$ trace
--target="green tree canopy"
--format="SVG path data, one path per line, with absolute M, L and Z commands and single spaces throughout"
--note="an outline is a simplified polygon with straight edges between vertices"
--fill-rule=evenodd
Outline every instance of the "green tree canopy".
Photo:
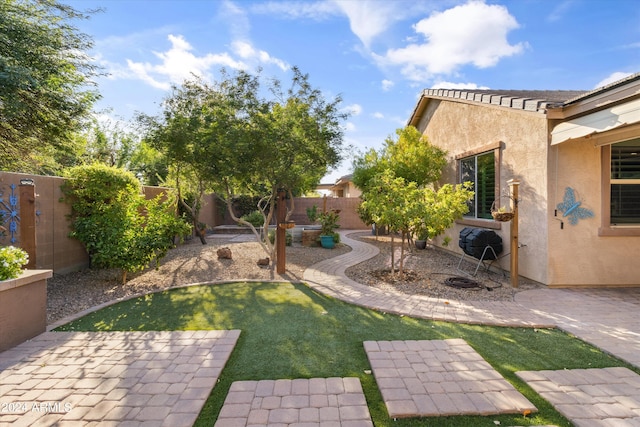
M 0 169 L 27 172 L 41 172 L 38 165 L 51 156 L 62 156 L 75 149 L 73 134 L 81 126 L 82 120 L 88 116 L 98 95 L 91 85 L 91 78 L 98 71 L 86 52 L 92 47 L 92 40 L 73 26 L 73 20 L 87 19 L 87 15 L 54 0 L 0 0 L 0 150 L 3 154 L 0 158 Z
M 400 232 L 403 238 L 415 234 L 420 238 L 432 238 L 444 232 L 455 220 L 468 211 L 467 202 L 473 195 L 466 185 L 453 186 L 446 184 L 437 189 L 437 182 L 446 163 L 446 153 L 433 145 L 413 127 L 396 130 L 397 139 L 387 138 L 383 149 L 379 152 L 372 149 L 354 160 L 353 182 L 362 190 L 362 203 L 359 209 L 360 216 L 381 226 L 386 226 L 393 232 Z M 404 247 L 402 245 L 400 259 L 400 276 L 403 274 Z M 393 252 L 394 241 L 392 233 L 391 243 L 392 251 L 391 264 L 395 266 Z
M 231 76 L 223 70 L 220 81 L 210 84 L 199 79 L 188 81 L 176 88 L 165 101 L 161 117 L 141 117 L 147 129 L 146 140 L 166 156 L 179 189 L 186 184 L 196 187 L 196 199 L 200 200 L 204 191 L 213 190 L 227 203 L 231 217 L 237 222 L 246 223 L 232 210 L 232 199 L 241 194 L 262 196 L 257 208 L 264 216 L 264 233 L 273 218 L 278 190 L 284 190 L 291 196 L 304 193 L 313 188 L 327 172 L 341 161 L 343 132 L 341 122 L 348 116 L 339 110 L 340 97 L 327 101 L 320 91 L 310 85 L 308 76 L 294 68 L 291 86 L 285 90 L 279 81 L 273 80 L 265 86 L 259 72 L 254 75 L 241 71 Z M 275 263 L 275 250 L 265 235 L 259 239 Z M 258 231 L 251 224 L 245 223 L 258 235 Z

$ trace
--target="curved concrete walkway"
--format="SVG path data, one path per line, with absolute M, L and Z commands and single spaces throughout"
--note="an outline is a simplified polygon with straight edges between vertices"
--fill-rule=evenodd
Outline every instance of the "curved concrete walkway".
M 514 302 L 468 301 L 450 301 L 417 295 L 413 296 L 379 290 L 356 282 L 345 276 L 346 269 L 378 254 L 378 248 L 348 237 L 353 231 L 341 231 L 342 242 L 352 247 L 352 251 L 343 255 L 317 263 L 305 271 L 304 279 L 313 289 L 349 303 L 386 312 L 427 319 L 476 324 L 519 327 L 557 327 L 631 364 L 640 368 L 640 288 L 608 289 L 543 289 L 518 292 Z

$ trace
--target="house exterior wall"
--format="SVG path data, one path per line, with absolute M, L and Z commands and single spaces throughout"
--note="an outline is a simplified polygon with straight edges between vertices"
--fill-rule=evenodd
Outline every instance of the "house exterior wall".
M 603 148 L 594 146 L 593 140 L 584 138 L 563 142 L 550 148 L 549 177 L 550 198 L 549 209 L 549 263 L 548 282 L 551 286 L 566 287 L 621 286 L 640 286 L 640 263 L 635 262 L 635 258 L 640 252 L 640 236 L 614 236 L 598 235 L 603 219 L 602 205 L 609 202 L 603 199 L 603 186 L 601 179 L 603 168 L 601 158 Z M 560 211 L 554 216 L 557 204 L 563 201 L 566 187 L 572 187 L 576 193 L 576 200 L 581 202 L 581 206 L 594 212 L 594 217 L 580 220 L 573 226 Z M 564 224 L 560 227 L 560 219 Z
M 514 179 L 520 180 L 519 227 L 519 241 L 524 247 L 519 248 L 519 274 L 523 276 L 542 283 L 549 283 L 547 254 L 548 244 L 547 232 L 547 200 L 548 196 L 547 159 L 548 135 L 547 120 L 544 115 L 536 112 L 528 112 L 495 106 L 430 99 L 416 127 L 434 144 L 446 150 L 448 163 L 442 178 L 442 182 L 457 183 L 457 165 L 456 156 L 490 147 L 499 147 L 495 152 L 499 160 L 499 187 L 495 195 L 500 195 L 499 205 L 509 205 L 507 180 Z M 502 223 L 491 220 L 460 220 L 444 234 L 435 240 L 436 245 L 443 246 L 446 237 L 452 239 L 446 248 L 461 255 L 461 249 L 457 246 L 461 229 L 468 226 L 491 228 L 502 237 L 504 249 L 501 255 L 507 255 L 500 259 L 500 266 L 507 271 L 510 267 L 510 231 L 510 223 Z

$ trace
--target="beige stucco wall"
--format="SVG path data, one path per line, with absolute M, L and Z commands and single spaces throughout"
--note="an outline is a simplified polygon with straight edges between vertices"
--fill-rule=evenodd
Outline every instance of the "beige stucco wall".
M 576 140 L 570 140 L 550 148 L 549 258 L 548 282 L 553 286 L 569 287 L 574 286 L 640 286 L 640 264 L 636 259 L 640 251 L 640 236 L 598 236 L 602 220 L 601 148 L 595 147 L 592 140 L 583 138 Z M 558 216 L 554 218 L 554 210 L 563 199 L 566 186 L 574 189 L 581 206 L 593 211 L 595 217 L 581 220 L 574 226 L 558 211 Z M 560 228 L 560 219 L 564 221 L 564 227 Z
M 519 275 L 544 283 L 548 281 L 547 240 L 547 215 L 548 181 L 546 171 L 548 131 L 546 117 L 541 113 L 520 111 L 508 108 L 431 99 L 417 127 L 435 145 L 447 150 L 448 166 L 443 177 L 443 182 L 457 182 L 455 156 L 501 142 L 500 154 L 500 205 L 506 205 L 510 202 L 505 196 L 508 189 L 507 180 L 520 179 L 519 228 L 519 242 L 524 246 L 519 249 Z M 510 223 L 499 223 L 492 220 L 478 220 L 471 223 L 460 221 L 444 235 L 435 241 L 441 245 L 445 236 L 451 237 L 451 241 L 447 248 L 461 254 L 458 244 L 460 230 L 466 226 L 481 226 L 494 229 L 502 237 L 504 246 L 502 256 L 510 252 Z M 510 261 L 508 255 L 499 262 L 502 268 L 509 271 Z

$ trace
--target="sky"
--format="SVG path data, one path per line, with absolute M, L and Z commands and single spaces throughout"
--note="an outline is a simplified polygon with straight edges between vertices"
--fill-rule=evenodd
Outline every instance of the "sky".
M 130 121 L 138 111 L 156 116 L 173 83 L 178 85 L 195 74 L 211 82 L 219 80 L 221 68 L 254 72 L 260 68 L 265 78 L 276 78 L 284 84 L 291 82 L 293 65 L 308 75 L 312 86 L 321 90 L 327 100 L 342 97 L 341 107 L 351 115 L 344 125 L 345 161 L 326 175 L 322 182 L 332 182 L 351 172 L 353 157 L 371 148 L 380 149 L 387 138 L 406 125 L 421 92 L 427 88 L 551 90 L 591 90 L 640 71 L 640 0 L 502 0 L 490 1 L 426 0 L 321 0 L 287 1 L 219 0 L 62 0 L 78 10 L 103 9 L 75 25 L 94 40 L 94 49 L 89 53 L 107 74 L 95 80 L 102 98 L 95 107 L 98 115 L 115 120 Z

